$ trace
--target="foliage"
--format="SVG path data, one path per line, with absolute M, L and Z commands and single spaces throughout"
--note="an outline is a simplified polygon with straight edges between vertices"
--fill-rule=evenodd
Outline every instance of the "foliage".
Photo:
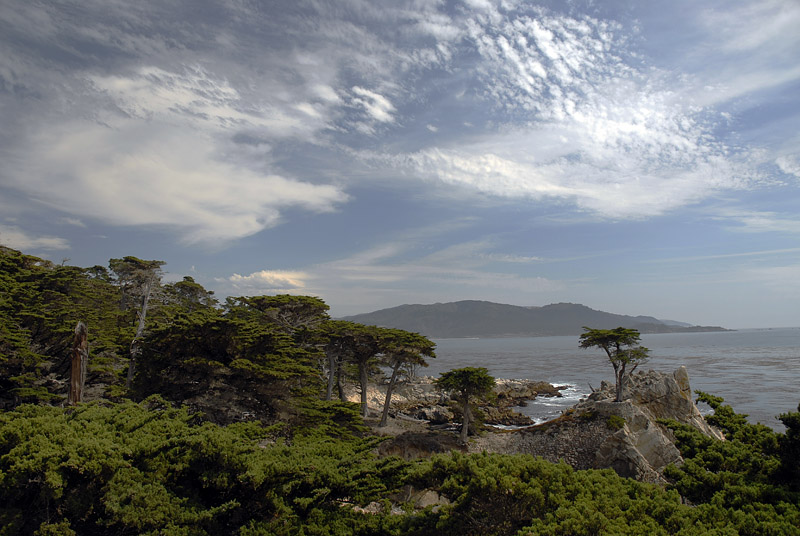
M 626 422 L 624 418 L 618 415 L 612 414 L 607 417 L 606 422 L 609 429 L 615 430 L 619 430 L 624 427 Z
M 227 302 L 227 309 L 230 317 L 240 319 L 256 319 L 260 322 L 273 324 L 276 328 L 290 335 L 299 344 L 306 346 L 314 342 L 315 332 L 329 317 L 327 313 L 329 306 L 321 299 L 309 296 L 281 295 L 273 296 L 258 296 L 229 298 Z
M 131 302 L 136 301 L 137 317 L 137 327 L 136 332 L 130 344 L 130 353 L 125 388 L 129 389 L 133 380 L 138 357 L 141 353 L 141 340 L 145 330 L 147 314 L 150 306 L 150 299 L 159 287 L 162 274 L 161 267 L 166 263 L 156 260 L 146 261 L 131 256 L 127 256 L 122 259 L 110 259 L 109 265 L 116 278 L 117 283 L 121 290 L 122 295 L 121 308 L 131 307 Z
M 800 534 L 800 496 L 797 492 L 797 481 L 791 478 L 797 471 L 798 458 L 787 459 L 783 446 L 791 442 L 787 435 L 780 434 L 763 425 L 748 423 L 744 415 L 736 414 L 730 406 L 723 404 L 723 399 L 699 392 L 699 400 L 708 403 L 715 413 L 707 417 L 708 422 L 720 428 L 725 433 L 726 441 L 713 440 L 691 427 L 674 422 L 667 422 L 672 430 L 685 461 L 681 467 L 668 467 L 665 473 L 672 481 L 674 488 L 689 501 L 698 505 L 696 512 L 698 519 L 724 524 L 741 534 Z M 799 413 L 782 416 L 788 421 Z
M 631 375 L 637 367 L 648 359 L 649 348 L 639 346 L 640 336 L 638 330 L 620 327 L 612 329 L 595 329 L 584 327 L 584 332 L 580 337 L 580 348 L 587 348 L 597 347 L 604 350 L 615 371 L 616 391 L 616 401 L 620 403 L 623 399 L 623 394 L 626 372 Z M 630 370 L 626 369 L 630 366 Z
M 258 317 L 245 315 L 235 318 L 214 308 L 176 315 L 169 323 L 154 327 L 144 341 L 140 370 L 133 387 L 135 396 L 141 398 L 158 393 L 177 403 L 192 399 L 194 408 L 203 412 L 215 422 L 226 423 L 236 419 L 231 414 L 235 405 L 239 412 L 238 418 L 257 416 L 268 421 L 291 418 L 303 404 L 295 399 L 316 398 L 323 389 L 316 367 L 316 354 L 297 345 L 291 336 L 271 323 L 260 321 Z
M 442 506 L 439 510 L 409 520 L 408 534 L 472 535 L 477 534 L 506 535 L 516 534 L 557 535 L 627 534 L 631 535 L 675 533 L 687 523 L 683 518 L 687 508 L 682 506 L 678 494 L 617 476 L 613 471 L 576 471 L 565 464 L 554 464 L 525 455 L 454 454 L 439 456 L 421 464 L 410 480 L 420 487 L 432 487 L 451 500 L 451 504 Z
M 779 418 L 786 427 L 786 431 L 784 435 L 779 438 L 779 454 L 781 462 L 778 472 L 778 481 L 786 485 L 792 490 L 796 492 L 800 492 L 800 403 L 797 412 L 792 412 L 780 415 Z
M 276 430 L 251 422 L 222 427 L 202 422 L 182 409 L 175 409 L 157 396 L 140 403 L 88 404 L 67 410 L 51 407 L 23 406 L 0 415 L 0 521 L 3 534 L 160 534 L 266 534 L 357 534 L 375 522 L 353 511 L 352 505 L 365 505 L 386 495 L 404 473 L 403 464 L 393 459 L 377 460 L 370 452 L 375 442 L 353 438 L 335 440 L 309 429 L 288 441 L 273 438 Z
M 435 358 L 435 344 L 426 337 L 419 334 L 397 329 L 390 329 L 380 331 L 380 345 L 383 356 L 383 365 L 390 367 L 391 373 L 379 426 L 386 426 L 392 393 L 397 381 L 401 368 L 407 369 L 419 366 L 428 367 L 425 357 Z
M 119 355 L 123 354 L 134 332 L 125 313 L 117 307 L 120 297 L 119 290 L 105 278 L 96 276 L 104 271 L 59 265 L 0 246 L 0 391 L 1 405 L 8 407 L 27 401 L 45 401 L 56 400 L 67 395 L 62 383 L 48 381 L 48 376 L 68 376 L 69 352 L 74 330 L 78 321 L 84 321 L 89 327 L 89 345 L 93 358 L 89 363 L 89 377 L 105 376 L 104 381 L 113 383 Z
M 377 357 L 384 349 L 383 342 L 384 338 L 391 330 L 374 326 L 369 326 L 347 321 L 328 321 L 323 326 L 325 342 L 325 351 L 328 358 L 328 388 L 326 398 L 330 399 L 335 377 L 338 373 L 341 382 L 342 368 L 347 362 L 352 363 L 358 370 L 358 381 L 361 393 L 361 410 L 362 416 L 367 416 L 367 387 L 371 370 L 378 370 L 378 361 Z
M 488 369 L 481 367 L 465 367 L 442 373 L 436 381 L 437 388 L 444 390 L 456 392 L 456 398 L 462 403 L 462 418 L 461 441 L 465 443 L 470 430 L 470 426 L 474 421 L 470 405 L 474 400 L 483 398 L 490 394 L 495 384 L 494 378 L 488 374 Z
M 325 368 L 320 363 L 327 356 L 329 383 L 357 369 L 360 384 L 381 365 L 390 367 L 394 380 L 410 364 L 423 365 L 434 353 L 434 343 L 418 334 L 328 319 L 326 304 L 317 298 L 282 295 L 228 299 L 224 308 L 192 278 L 161 286 L 152 278 L 154 307 L 144 320 L 138 275 L 159 273 L 162 263 L 127 257 L 87 269 L 59 265 L 0 246 L 0 403 L 7 411 L 0 410 L 0 535 L 211 534 L 443 534 L 535 534 L 539 535 L 654 534 L 800 534 L 800 410 L 779 416 L 786 427 L 784 435 L 750 423 L 715 396 L 699 394 L 715 411 L 707 420 L 724 431 L 727 441 L 714 440 L 683 424 L 669 423 L 686 463 L 668 469 L 669 490 L 621 478 L 611 471 L 580 471 L 527 456 L 451 454 L 419 462 L 375 458 L 373 451 L 380 440 L 369 435 L 357 404 L 323 400 Z M 95 402 L 68 409 L 20 404 L 57 402 L 65 398 L 72 333 L 79 319 L 89 325 L 89 382 L 144 401 Z M 580 346 L 602 348 L 614 366 L 619 386 L 647 355 L 635 330 L 586 330 Z M 469 402 L 490 392 L 494 381 L 484 368 L 465 368 L 444 373 L 436 385 L 455 392 L 463 407 L 465 440 L 473 417 Z M 390 497 L 406 485 L 438 491 L 451 503 L 415 512 L 389 514 Z M 131 391 L 123 391 L 120 373 L 128 361 L 129 346 L 141 327 L 139 371 Z M 625 424 L 609 416 L 607 426 L 614 428 Z M 357 509 L 371 504 L 371 515 Z M 172 402 L 193 408 L 174 409 Z

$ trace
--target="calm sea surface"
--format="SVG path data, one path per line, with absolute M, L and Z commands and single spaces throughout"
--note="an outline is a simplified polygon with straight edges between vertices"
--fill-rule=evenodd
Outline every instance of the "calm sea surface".
M 776 418 L 778 414 L 796 410 L 800 401 L 800 328 L 781 328 L 702 333 L 658 334 L 642 335 L 642 344 L 650 349 L 650 360 L 639 368 L 671 372 L 683 364 L 688 369 L 692 390 L 701 390 L 724 398 L 737 412 L 749 415 L 750 422 L 759 422 L 781 431 L 784 425 Z M 613 369 L 601 349 L 579 349 L 577 336 L 553 337 L 465 339 L 435 339 L 437 358 L 429 360 L 431 365 L 418 373 L 437 377 L 440 373 L 456 368 L 468 366 L 485 367 L 497 378 L 523 378 L 546 381 L 558 385 L 570 385 L 563 398 L 537 400 L 521 410 L 539 422 L 549 420 L 590 392 L 590 385 L 597 388 L 602 380 L 613 381 Z

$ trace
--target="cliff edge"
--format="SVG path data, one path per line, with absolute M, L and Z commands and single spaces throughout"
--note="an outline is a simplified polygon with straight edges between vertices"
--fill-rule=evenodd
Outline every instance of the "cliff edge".
M 662 472 L 668 464 L 681 464 L 683 460 L 674 444 L 671 432 L 657 421 L 661 419 L 671 419 L 692 426 L 708 436 L 723 440 L 721 432 L 707 424 L 692 399 L 688 374 L 684 366 L 670 374 L 653 371 L 635 373 L 626 383 L 626 400 L 616 403 L 613 385 L 603 382 L 601 388 L 554 420 L 544 424 L 510 432 L 485 434 L 470 444 L 469 450 L 536 455 L 553 462 L 564 461 L 577 469 L 612 468 L 620 475 L 648 482 L 664 482 Z

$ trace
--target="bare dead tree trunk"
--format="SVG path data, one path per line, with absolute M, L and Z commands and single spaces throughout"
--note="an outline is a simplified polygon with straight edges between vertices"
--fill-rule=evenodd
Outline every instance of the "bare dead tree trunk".
M 83 390 L 86 378 L 87 365 L 88 359 L 88 330 L 85 324 L 79 321 L 76 326 L 73 343 L 71 363 L 70 385 L 68 399 L 68 404 L 73 406 L 83 401 Z

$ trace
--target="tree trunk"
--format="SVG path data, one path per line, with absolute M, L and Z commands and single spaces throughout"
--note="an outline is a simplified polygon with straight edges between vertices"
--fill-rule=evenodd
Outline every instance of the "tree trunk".
M 624 390 L 625 364 L 623 363 L 615 370 L 616 380 L 616 397 L 615 402 L 621 402 L 623 399 Z
M 329 368 L 328 375 L 328 379 L 326 395 L 326 401 L 331 401 L 334 387 L 337 369 L 337 357 L 334 353 L 328 354 L 328 364 Z
M 392 393 L 395 386 L 398 373 L 400 367 L 402 363 L 398 361 L 393 367 L 389 385 L 388 384 L 387 389 L 386 396 L 381 418 L 378 426 L 383 427 L 386 425 L 390 406 Z
M 145 324 L 147 309 L 152 287 L 152 282 L 148 282 L 143 289 L 142 304 L 139 314 L 139 320 L 136 334 L 130 346 L 130 359 L 126 382 L 126 389 L 130 389 L 134 375 L 136 360 L 141 351 L 140 340 L 143 334 Z
M 83 390 L 85 382 L 88 358 L 88 330 L 84 323 L 79 321 L 76 326 L 73 344 L 71 364 L 70 385 L 68 400 L 68 405 L 75 405 L 83 401 Z
M 469 402 L 469 398 L 465 397 L 462 410 L 462 427 L 460 433 L 460 441 L 466 445 L 468 437 L 470 424 L 472 420 L 471 412 Z
M 367 399 L 367 389 L 368 379 L 367 366 L 366 362 L 362 362 L 364 363 L 359 363 L 359 372 L 361 391 L 361 412 L 363 417 L 366 418 L 368 414 Z
M 342 380 L 341 375 L 342 377 L 342 363 L 340 360 L 337 365 L 336 372 L 336 384 L 338 395 L 340 401 L 344 401 L 345 397 Z

